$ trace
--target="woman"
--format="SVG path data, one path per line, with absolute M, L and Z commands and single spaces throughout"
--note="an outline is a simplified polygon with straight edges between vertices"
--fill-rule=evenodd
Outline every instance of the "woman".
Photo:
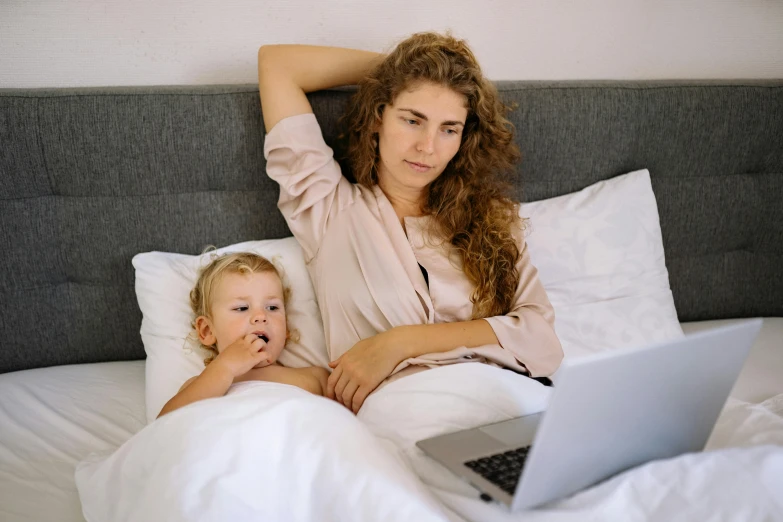
M 281 185 L 279 207 L 303 249 L 322 314 L 333 371 L 328 381 L 327 394 L 357 413 L 367 396 L 385 381 L 441 364 L 479 360 L 535 377 L 551 375 L 562 361 L 562 350 L 553 328 L 554 312 L 527 254 L 518 207 L 497 175 L 510 169 L 519 156 L 505 111 L 492 84 L 483 77 L 474 56 L 463 41 L 432 33 L 421 33 L 402 41 L 388 56 L 351 49 L 290 45 L 264 46 L 259 49 L 259 88 L 266 131 L 265 151 L 268 175 Z M 305 93 L 352 83 L 359 86 L 344 120 L 349 156 L 356 184 L 345 179 L 324 140 Z

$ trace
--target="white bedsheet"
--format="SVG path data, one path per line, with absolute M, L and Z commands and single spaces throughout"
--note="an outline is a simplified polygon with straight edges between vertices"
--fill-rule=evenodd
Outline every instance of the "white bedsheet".
M 555 502 L 535 511 L 514 513 L 480 500 L 476 491 L 458 479 L 449 471 L 425 456 L 414 444 L 417 440 L 442 433 L 503 420 L 538 411 L 549 392 L 530 380 L 483 365 L 462 365 L 414 375 L 390 384 L 369 399 L 358 417 L 378 436 L 401 450 L 409 465 L 449 510 L 470 521 L 622 521 L 721 520 L 752 521 L 783 520 L 783 393 L 755 406 L 735 399 L 729 399 L 705 451 L 653 462 L 626 472 L 564 500 Z M 398 412 L 403 404 L 415 404 L 415 411 Z
M 144 427 L 144 361 L 134 361 L 54 367 L 0 375 L 0 520 L 7 522 L 84 521 L 73 475 L 76 464 L 91 452 L 115 449 Z M 756 403 L 783 391 L 783 324 L 783 318 L 767 318 L 732 395 Z M 709 447 L 729 445 L 757 444 L 766 436 L 759 433 L 778 403 L 774 400 L 755 406 L 730 400 L 719 421 Z M 683 324 L 686 334 L 717 322 Z M 460 504 L 464 497 L 453 496 L 453 502 Z M 721 433 L 732 439 L 726 441 L 717 436 Z M 440 492 L 444 499 L 452 494 Z
M 4 522 L 75 522 L 84 520 L 74 481 L 74 471 L 77 463 L 93 451 L 110 450 L 118 447 L 146 424 L 144 401 L 144 361 L 133 361 L 52 367 L 0 375 L 0 519 Z
M 415 442 L 425 437 L 541 411 L 547 404 L 552 390 L 515 373 L 478 363 L 436 368 L 395 381 L 369 397 L 356 418 L 335 403 L 288 385 L 253 382 L 227 397 L 194 403 L 146 427 L 114 453 L 95 455 L 77 467 L 76 480 L 88 522 L 112 520 L 185 522 L 196 518 L 203 521 L 252 520 L 341 522 L 388 521 L 540 521 L 627 520 L 654 521 L 717 519 L 748 522 L 783 519 L 783 416 L 773 408 L 783 404 L 783 395 L 757 414 L 751 434 L 760 446 L 720 448 L 649 463 L 537 511 L 511 513 L 498 505 L 483 503 L 476 491 L 416 449 Z M 721 440 L 743 445 L 747 442 L 733 430 Z

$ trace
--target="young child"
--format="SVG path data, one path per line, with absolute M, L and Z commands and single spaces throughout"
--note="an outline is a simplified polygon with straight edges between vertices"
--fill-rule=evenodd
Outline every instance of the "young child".
M 329 372 L 321 367 L 287 368 L 276 362 L 291 335 L 287 324 L 285 307 L 288 293 L 284 288 L 279 272 L 269 260 L 253 253 L 233 253 L 218 257 L 202 270 L 198 280 L 190 295 L 191 307 L 196 317 L 193 326 L 201 344 L 213 353 L 205 362 L 205 368 L 201 374 L 186 381 L 177 394 L 164 405 L 158 417 L 199 400 L 225 395 L 232 384 L 240 381 L 257 380 L 283 383 L 297 386 L 318 395 L 324 395 Z

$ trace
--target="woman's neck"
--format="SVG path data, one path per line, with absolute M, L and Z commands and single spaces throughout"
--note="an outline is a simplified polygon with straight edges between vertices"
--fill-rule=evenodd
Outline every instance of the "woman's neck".
M 404 227 L 404 218 L 409 217 L 415 217 L 423 215 L 422 209 L 423 197 L 423 191 L 419 190 L 415 191 L 407 190 L 401 188 L 391 187 L 379 182 L 379 186 L 390 202 L 401 223 Z

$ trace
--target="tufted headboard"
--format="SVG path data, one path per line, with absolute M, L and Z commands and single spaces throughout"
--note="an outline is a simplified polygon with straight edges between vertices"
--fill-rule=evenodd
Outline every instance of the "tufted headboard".
M 289 230 L 276 208 L 277 186 L 264 175 L 263 128 L 256 85 L 0 90 L 0 263 L 3 271 L 0 280 L 0 372 L 60 364 L 144 358 L 139 332 L 141 316 L 135 297 L 132 258 L 136 253 L 155 250 L 197 254 L 208 244 L 222 246 L 246 240 L 286 237 Z M 518 105 L 511 117 L 523 155 L 517 178 L 518 197 L 530 201 L 572 192 L 595 182 L 644 167 L 650 171 L 658 203 L 670 280 L 680 320 L 783 315 L 783 84 L 783 80 L 748 82 L 498 82 L 503 98 Z M 310 98 L 329 144 L 335 142 L 337 121 L 350 95 L 347 89 L 314 93 Z

